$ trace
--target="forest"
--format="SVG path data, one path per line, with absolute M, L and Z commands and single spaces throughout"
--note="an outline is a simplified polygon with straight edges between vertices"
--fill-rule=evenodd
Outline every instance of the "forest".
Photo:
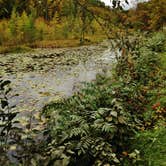
M 119 9 L 110 10 L 110 7 L 105 7 L 103 3 L 99 1 L 95 0 L 85 0 L 76 1 L 78 0 L 52 1 L 45 0 L 41 1 L 31 0 L 26 1 L 12 0 L 8 1 L 2 0 L 0 3 L 1 10 L 0 13 L 0 42 L 1 46 L 0 48 L 0 52 L 5 52 L 10 51 L 10 47 L 28 47 L 32 48 L 41 47 L 53 47 L 76 46 L 83 42 L 90 43 L 101 41 L 107 37 L 112 38 L 116 37 L 116 32 L 120 30 L 121 31 L 128 29 L 129 31 L 136 30 L 152 32 L 153 31 L 157 31 L 163 27 L 165 22 L 166 13 L 165 9 L 166 3 L 164 0 L 156 1 L 158 0 L 153 0 L 147 4 L 143 3 L 138 4 L 137 9 L 133 10 L 126 11 Z
M 150 0 L 146 2 L 137 2 L 135 6 L 127 10 L 120 4 L 122 2 L 129 6 L 132 1 L 112 0 L 112 7 L 99 0 L 0 0 L 0 165 L 9 166 L 105 166 L 166 166 L 166 160 L 166 0 Z

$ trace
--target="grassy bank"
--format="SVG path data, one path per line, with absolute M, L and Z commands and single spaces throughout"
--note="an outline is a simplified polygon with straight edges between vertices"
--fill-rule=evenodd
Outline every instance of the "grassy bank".
M 28 52 L 33 50 L 29 47 L 24 45 L 19 45 L 21 46 L 0 46 L 0 54 L 11 53 L 23 53 Z
M 143 131 L 139 132 L 135 135 L 135 140 L 132 146 L 133 149 L 138 149 L 140 152 L 140 160 L 138 163 L 139 165 L 156 166 L 162 166 L 166 165 L 166 113 L 166 53 L 164 50 L 164 53 L 160 54 L 161 65 L 160 68 L 161 75 L 160 80 L 161 78 L 160 83 L 156 89 L 157 93 L 152 92 L 151 104 L 152 108 L 148 106 L 148 110 L 147 111 L 144 115 L 146 118 L 146 127 Z M 147 117 L 147 113 L 148 111 L 148 115 Z M 166 47 L 162 48 L 165 49 Z
M 37 48 L 61 48 L 76 47 L 84 45 L 88 45 L 95 44 L 102 42 L 105 38 L 106 39 L 108 38 L 104 35 L 100 35 L 96 36 L 87 36 L 84 42 L 85 43 L 81 43 L 79 39 L 66 39 L 52 40 L 48 40 L 36 41 L 28 44 L 20 45 L 11 46 L 3 45 L 0 46 L 0 54 L 7 53 L 22 53 L 32 51 Z

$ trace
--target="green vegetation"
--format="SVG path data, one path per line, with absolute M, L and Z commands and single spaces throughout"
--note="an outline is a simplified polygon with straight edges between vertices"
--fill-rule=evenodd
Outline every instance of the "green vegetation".
M 67 99 L 62 99 L 54 103 L 48 105 L 43 109 L 43 113 L 47 120 L 47 125 L 45 129 L 34 129 L 30 127 L 30 122 L 26 126 L 26 131 L 16 130 L 13 134 L 13 129 L 9 127 L 10 136 L 15 134 L 16 139 L 7 146 L 9 149 L 17 151 L 17 161 L 23 165 L 40 165 L 41 162 L 44 165 L 81 165 L 85 166 L 92 165 L 141 165 L 142 163 L 150 166 L 155 164 L 164 165 L 165 161 L 165 157 L 161 154 L 165 152 L 165 141 L 164 136 L 165 128 L 166 104 L 164 99 L 165 83 L 163 79 L 165 72 L 163 69 L 163 58 L 165 47 L 165 33 L 160 32 L 155 34 L 150 34 L 145 37 L 139 34 L 135 36 L 125 36 L 123 42 L 118 42 L 118 47 L 123 43 L 122 55 L 117 58 L 117 63 L 113 75 L 109 77 L 104 75 L 98 75 L 96 81 L 87 85 L 82 91 Z M 47 136 L 39 145 L 36 139 L 35 134 L 40 132 Z M 158 43 L 154 46 L 154 40 Z M 6 161 L 4 156 L 2 163 Z M 126 49 L 129 45 L 130 50 Z M 3 99 L 1 103 L 3 106 Z
M 139 165 L 156 166 L 162 166 L 166 165 L 166 140 L 166 128 L 161 126 L 165 124 L 161 123 L 160 123 L 159 125 L 154 128 L 156 129 L 151 130 L 147 130 L 137 134 L 136 136 L 135 145 L 132 146 L 135 148 L 140 150 L 142 158 L 139 162 L 138 161 Z
M 5 53 L 23 53 L 28 52 L 33 50 L 29 47 L 21 45 L 22 46 L 14 46 L 10 47 L 4 46 L 6 47 L 2 46 L 2 48 L 0 45 L 0 53 L 4 54 Z
M 0 164 L 5 165 L 10 165 L 13 163 L 7 157 L 10 152 L 16 161 L 15 164 L 25 166 L 33 165 L 50 166 L 54 165 L 71 166 L 124 166 L 162 166 L 166 165 L 166 77 L 166 55 L 165 6 L 165 0 L 152 0 L 148 3 L 143 3 L 139 4 L 137 9 L 126 11 L 121 10 L 120 8 L 111 10 L 107 8 L 100 2 L 93 0 L 86 1 L 72 0 L 63 1 L 63 3 L 56 1 L 36 1 L 32 0 L 25 3 L 11 0 L 14 7 L 6 6 L 6 1 L 0 1 L 0 5 L 4 5 L 0 12 L 0 41 L 2 52 L 9 52 L 8 47 L 14 48 L 14 52 L 27 49 L 27 46 L 32 47 L 47 47 L 51 48 L 65 46 L 73 46 L 83 44 L 93 39 L 94 42 L 99 41 L 106 37 L 113 38 L 112 42 L 116 63 L 111 75 L 97 75 L 96 82 L 85 84 L 85 88 L 75 94 L 71 97 L 66 99 L 60 99 L 53 103 L 48 104 L 44 107 L 41 115 L 37 115 L 42 124 L 42 128 L 35 128 L 31 125 L 33 118 L 32 113 L 29 118 L 29 122 L 24 124 L 14 120 L 18 112 L 13 112 L 13 107 L 9 105 L 8 97 L 10 81 L 0 81 L 0 101 L 1 105 L 0 110 L 0 151 L 1 155 L 0 160 Z M 18 127 L 19 124 L 24 127 Z M 74 41 L 73 45 L 70 41 Z M 42 119 L 43 115 L 46 119 Z M 119 50 L 120 54 L 116 51 Z
M 165 91 L 165 83 L 162 79 L 165 73 L 160 66 L 164 62 L 161 62 L 160 52 L 163 52 L 165 40 L 164 33 L 158 33 L 146 39 L 142 36 L 130 37 L 125 37 L 123 44 L 124 48 L 122 56 L 118 58 L 118 62 L 115 69 L 115 75 L 109 78 L 100 75 L 94 84 L 91 84 L 81 92 L 66 100 L 55 103 L 48 106 L 44 109 L 46 117 L 48 117 L 48 128 L 52 139 L 49 144 L 47 161 L 51 163 L 63 165 L 113 165 L 122 165 L 126 163 L 126 165 L 133 165 L 147 162 L 147 165 L 164 164 L 166 160 L 164 156 L 165 146 L 165 135 L 161 132 L 166 130 L 163 127 L 156 130 L 159 121 L 162 121 L 162 126 L 165 125 L 165 111 L 166 105 L 163 94 L 156 96 L 161 89 Z M 152 140 L 156 139 L 156 147 L 151 145 L 154 142 L 149 142 L 148 139 Z M 129 44 L 131 51 L 125 49 Z M 153 149 L 158 148 L 158 151 L 153 151 Z M 158 157 L 153 158 L 153 156 L 158 154 Z M 154 45 L 153 42 L 160 43 Z M 135 141 L 135 146 L 132 145 Z

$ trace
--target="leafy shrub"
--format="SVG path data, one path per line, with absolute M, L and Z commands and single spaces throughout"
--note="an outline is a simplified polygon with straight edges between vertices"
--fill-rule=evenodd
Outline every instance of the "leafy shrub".
M 32 122 L 32 115 L 30 115 L 30 116 L 27 123 L 21 123 L 21 121 L 17 116 L 19 112 L 13 109 L 17 106 L 9 104 L 9 95 L 11 90 L 10 85 L 11 82 L 8 80 L 0 80 L 0 151 L 1 155 L 0 160 L 0 164 L 3 164 L 7 166 L 11 165 L 18 163 L 25 166 L 32 165 L 34 159 L 39 160 L 40 156 L 45 148 L 44 138 L 43 140 L 37 139 L 37 132 L 38 134 L 40 129 L 32 128 L 34 129 L 31 128 Z M 36 153 L 38 154 L 40 155 L 36 155 Z M 39 133 L 42 134 L 42 132 Z
M 12 141 L 12 136 L 13 131 L 17 130 L 17 128 L 13 125 L 17 123 L 18 123 L 15 119 L 17 112 L 12 111 L 12 109 L 16 106 L 10 106 L 9 103 L 8 95 L 11 90 L 10 85 L 9 87 L 10 81 L 8 80 L 0 80 L 0 148 L 1 156 L 0 163 L 4 163 L 4 164 L 8 162 L 7 157 L 7 152 L 11 145 Z
M 115 164 L 119 165 L 123 161 L 123 157 L 122 152 L 126 150 L 127 145 L 133 133 L 134 125 L 133 120 L 131 114 L 127 111 L 125 109 L 122 102 L 111 95 L 111 88 L 106 87 L 98 86 L 92 84 L 82 92 L 66 100 L 46 107 L 46 114 L 49 119 L 49 127 L 51 139 L 52 138 L 48 148 L 48 155 L 51 156 L 46 159 L 51 163 L 63 165 L 93 165 Z M 51 117 L 56 117 L 54 118 L 49 118 Z

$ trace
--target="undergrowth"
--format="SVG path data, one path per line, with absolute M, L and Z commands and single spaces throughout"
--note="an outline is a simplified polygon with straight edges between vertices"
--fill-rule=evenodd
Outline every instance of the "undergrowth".
M 151 130 L 146 130 L 137 134 L 135 138 L 135 141 L 133 145 L 133 148 L 137 149 L 140 151 L 140 155 L 141 157 L 140 161 L 137 161 L 137 165 L 156 166 L 165 166 L 166 164 L 166 131 L 165 124 L 162 122 L 155 126 L 155 128 Z
M 141 161 L 146 165 L 153 165 L 153 163 L 159 163 L 161 159 L 160 157 L 154 162 L 152 159 L 155 154 L 148 146 L 144 148 L 144 142 L 150 146 L 151 142 L 148 142 L 147 135 L 150 134 L 155 137 L 155 133 L 153 131 L 159 120 L 165 121 L 165 102 L 161 102 L 164 98 L 159 91 L 164 89 L 164 84 L 163 80 L 164 75 L 163 70 L 161 67 L 162 63 L 160 53 L 164 51 L 165 38 L 163 33 L 157 33 L 152 36 L 145 38 L 141 36 L 131 37 L 122 36 L 122 40 L 118 44 L 118 48 L 121 48 L 121 56 L 116 55 L 117 63 L 113 77 L 107 78 L 104 76 L 99 76 L 97 80 L 94 84 L 91 84 L 81 92 L 68 99 L 50 105 L 44 108 L 46 117 L 48 118 L 48 129 L 50 136 L 50 141 L 48 149 L 48 155 L 46 160 L 49 164 L 72 165 L 81 165 L 85 166 L 92 165 L 141 165 Z M 141 142 L 136 140 L 140 132 L 140 140 L 145 140 Z M 155 132 L 160 135 L 161 133 L 161 128 Z M 161 135 L 160 140 L 164 141 L 164 135 Z M 150 153 L 149 160 L 146 158 L 148 153 Z M 132 146 L 135 140 L 137 142 L 134 144 L 139 146 Z M 163 141 L 163 147 L 165 145 Z
M 124 165 L 130 166 L 139 165 L 152 166 L 157 164 L 161 165 L 165 164 L 165 158 L 161 156 L 165 151 L 165 121 L 166 115 L 165 90 L 165 70 L 164 72 L 165 57 L 163 61 L 165 54 L 165 35 L 163 31 L 155 34 L 149 34 L 145 36 L 138 34 L 133 36 L 123 35 L 116 41 L 117 47 L 122 54 L 116 54 L 116 66 L 113 73 L 110 77 L 103 75 L 98 75 L 95 83 L 86 84 L 84 89 L 71 97 L 50 104 L 44 107 L 43 114 L 47 119 L 47 125 L 45 129 L 41 131 L 45 139 L 38 144 L 35 138 L 32 138 L 33 133 L 33 129 L 30 128 L 30 133 L 26 139 L 17 141 L 18 146 L 22 148 L 15 148 L 17 162 L 23 165 L 43 165 L 82 166 Z M 159 122 L 162 122 L 162 127 L 160 127 Z

